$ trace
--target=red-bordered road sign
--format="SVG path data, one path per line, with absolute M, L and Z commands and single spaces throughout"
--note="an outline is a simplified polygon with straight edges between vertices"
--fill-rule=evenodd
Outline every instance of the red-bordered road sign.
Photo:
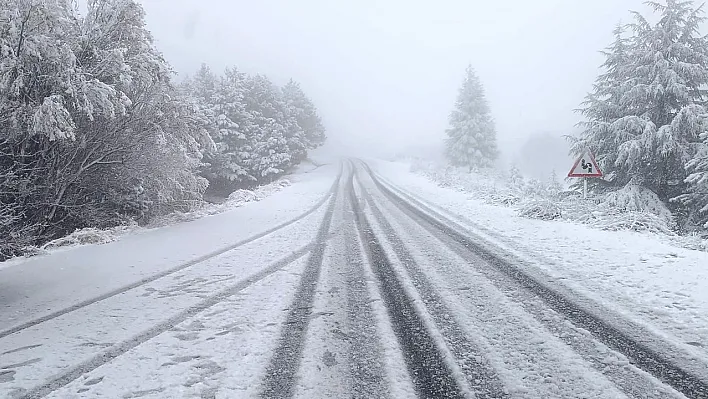
M 567 176 L 570 177 L 602 177 L 603 174 L 598 165 L 593 155 L 590 151 L 585 151 L 576 161 Z

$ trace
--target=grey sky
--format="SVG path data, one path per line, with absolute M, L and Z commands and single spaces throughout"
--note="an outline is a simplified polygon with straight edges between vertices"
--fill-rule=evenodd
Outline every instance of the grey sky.
M 573 112 L 591 86 L 603 58 L 598 52 L 612 41 L 611 31 L 620 20 L 629 21 L 629 9 L 646 10 L 641 0 L 505 0 L 429 0 L 141 0 L 148 14 L 148 24 L 165 56 L 180 74 L 193 73 L 203 61 L 218 70 L 234 64 L 246 72 L 263 72 L 280 84 L 291 76 L 300 82 L 319 107 L 334 143 L 354 148 L 369 147 L 381 150 L 393 150 L 399 145 L 440 144 L 466 65 L 471 62 L 485 86 L 504 149 L 520 146 L 529 134 L 545 131 L 561 134 L 572 132 L 579 116 Z

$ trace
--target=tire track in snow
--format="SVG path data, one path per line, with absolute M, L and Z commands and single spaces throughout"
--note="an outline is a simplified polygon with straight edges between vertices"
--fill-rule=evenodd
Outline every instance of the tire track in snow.
M 205 310 L 237 294 L 241 291 L 291 264 L 319 246 L 322 243 L 318 241 L 305 246 L 258 272 L 190 307 L 162 322 L 127 340 L 113 346 L 90 359 L 77 365 L 62 373 L 43 384 L 18 395 L 18 399 L 35 399 L 43 397 L 107 363 L 147 341 L 173 328 L 177 325 Z M 318 239 L 327 239 L 327 237 L 318 237 Z
M 403 242 L 394 230 L 361 183 L 359 181 L 359 188 L 380 227 L 389 241 L 397 257 L 410 276 L 413 284 L 419 294 L 435 325 L 444 339 L 446 347 L 450 350 L 466 379 L 468 384 L 477 398 L 484 398 L 495 399 L 508 397 L 498 376 L 481 352 L 470 340 L 454 318 L 441 297 L 435 290 L 423 271 L 416 265 L 415 261 Z M 367 222 L 366 228 L 371 233 L 367 241 L 376 243 L 383 257 L 385 253 Z M 389 264 L 388 279 L 396 279 L 395 270 Z M 413 312 L 416 312 L 411 298 L 407 298 Z M 426 370 L 417 371 L 411 370 L 411 374 L 415 376 Z M 430 393 L 424 395 L 441 395 L 434 392 Z M 431 385 L 436 383 L 428 382 L 425 385 Z M 363 212 L 360 217 L 365 220 Z M 462 397 L 461 393 L 456 397 Z M 402 284 L 400 289 L 404 290 Z M 430 343 L 435 346 L 434 341 Z
M 361 206 L 352 192 L 354 205 L 355 217 L 360 234 L 365 244 L 365 251 L 370 264 L 379 284 L 382 298 L 387 309 L 394 332 L 404 353 L 404 358 L 418 396 L 425 397 L 465 398 L 462 390 L 453 376 L 451 371 L 431 334 L 418 314 L 412 299 L 406 292 L 402 283 L 396 275 L 385 252 L 364 215 Z
M 471 314 L 477 311 L 490 312 L 478 327 L 487 331 L 482 333 L 492 342 L 502 342 L 500 349 L 503 354 L 506 342 L 534 342 L 537 338 L 525 335 L 527 327 L 516 318 L 507 314 L 504 308 L 498 308 L 497 304 L 510 300 L 526 313 L 521 319 L 533 317 L 541 330 L 532 329 L 527 332 L 538 331 L 544 339 L 546 335 L 553 335 L 559 342 L 575 352 L 585 365 L 585 371 L 594 368 L 611 385 L 629 397 L 640 399 L 662 399 L 684 397 L 668 385 L 664 384 L 649 374 L 635 367 L 630 367 L 620 354 L 604 345 L 586 332 L 567 322 L 563 315 L 553 310 L 541 299 L 519 285 L 444 233 L 409 212 L 384 196 L 387 206 L 385 212 L 397 220 L 397 231 L 418 231 L 416 242 L 422 247 L 443 245 L 458 257 L 456 262 L 446 263 L 436 268 L 446 282 L 446 286 L 455 286 L 464 280 L 464 290 L 453 293 L 465 303 Z M 558 352 L 544 344 L 545 340 L 535 345 L 530 363 L 542 368 L 557 364 L 552 368 L 558 370 L 553 379 L 568 384 L 565 391 L 560 391 L 567 397 L 576 397 L 589 387 L 584 375 L 573 377 L 573 365 L 570 371 L 552 356 Z M 521 359 L 521 366 L 514 363 L 513 356 L 504 360 L 506 370 L 522 372 L 526 370 Z M 608 393 L 602 383 L 594 388 L 598 397 L 600 391 Z M 488 292 L 488 288 L 498 292 L 498 297 Z M 522 349 L 515 351 L 509 347 L 514 354 L 526 352 Z M 533 382 L 530 375 L 523 380 Z M 508 335 L 498 335 L 506 330 Z M 534 397 L 541 395 L 537 390 Z M 468 276 L 461 281 L 460 276 Z M 381 199 L 382 193 L 375 196 Z
M 293 397 L 306 336 L 311 314 L 315 291 L 319 280 L 325 249 L 327 244 L 325 239 L 329 233 L 336 204 L 340 189 L 339 184 L 343 171 L 337 178 L 329 204 L 318 232 L 316 242 L 305 267 L 302 278 L 296 292 L 288 314 L 276 348 L 272 357 L 268 364 L 261 386 L 261 396 L 267 398 L 280 398 Z
M 420 209 L 385 185 L 381 183 L 377 177 L 365 163 L 361 162 L 376 185 L 395 204 L 420 218 L 466 248 L 524 288 L 540 298 L 550 307 L 575 325 L 588 331 L 602 343 L 626 356 L 633 365 L 641 369 L 690 398 L 708 398 L 708 382 L 677 365 L 643 343 L 639 342 L 593 314 L 562 294 L 547 286 L 489 249 L 458 231 L 447 218 L 429 209 L 430 214 Z
M 291 225 L 305 218 L 315 212 L 323 206 L 328 199 L 332 197 L 339 183 L 342 172 L 342 164 L 334 183 L 327 193 L 312 207 L 300 215 L 292 219 L 260 233 L 184 263 L 177 266 L 144 278 L 133 283 L 116 289 L 101 295 L 75 304 L 66 308 L 50 313 L 46 315 L 23 323 L 0 332 L 0 339 L 78 310 L 124 293 L 186 269 L 267 236 L 275 232 Z
M 354 399 L 366 399 L 376 397 L 381 399 L 391 397 L 385 378 L 384 364 L 374 312 L 371 305 L 371 298 L 365 273 L 362 247 L 353 215 L 355 204 L 352 200 L 354 193 L 352 172 L 347 183 L 348 201 L 345 200 L 344 214 L 350 218 L 347 222 L 343 240 L 345 248 L 345 273 L 347 308 L 350 338 L 349 359 L 349 366 L 353 384 L 351 396 Z M 350 163 L 353 171 L 355 165 Z

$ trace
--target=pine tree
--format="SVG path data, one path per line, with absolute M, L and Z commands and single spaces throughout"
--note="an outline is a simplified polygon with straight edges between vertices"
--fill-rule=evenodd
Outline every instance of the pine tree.
M 183 85 L 185 86 L 191 96 L 195 97 L 197 99 L 206 107 L 214 108 L 217 101 L 217 93 L 218 87 L 222 84 L 217 76 L 213 73 L 208 65 L 202 64 L 196 74 L 191 78 L 186 80 Z M 211 113 L 216 112 L 212 110 Z
M 563 191 L 563 187 L 557 173 L 555 169 L 553 169 L 549 177 L 548 181 L 547 190 L 550 195 L 554 196 L 558 194 Z
M 305 94 L 298 83 L 291 79 L 282 89 L 284 101 L 294 116 L 298 125 L 303 130 L 305 145 L 307 149 L 314 149 L 323 145 L 326 139 L 325 129 L 314 104 Z
M 524 178 L 517 166 L 513 163 L 510 169 L 508 177 L 509 185 L 514 189 L 518 191 L 522 191 L 523 187 L 525 184 Z
M 592 149 L 609 175 L 607 179 L 610 187 L 616 189 L 630 183 L 650 190 L 666 203 L 687 189 L 685 165 L 694 157 L 700 145 L 699 135 L 702 123 L 695 123 L 704 116 L 705 89 L 708 79 L 708 41 L 697 33 L 699 26 L 704 19 L 702 7 L 694 8 L 691 1 L 666 0 L 666 4 L 648 2 L 661 17 L 653 26 L 640 14 L 634 12 L 635 22 L 626 27 L 631 36 L 623 39 L 621 28 L 616 33 L 617 39 L 614 45 L 607 50 L 605 67 L 607 72 L 599 77 L 593 93 L 588 96 L 581 113 L 588 119 L 581 139 L 572 146 L 577 155 L 587 148 Z
M 252 118 L 252 122 L 246 134 L 253 150 L 251 159 L 249 163 L 249 172 L 259 181 L 270 181 L 287 171 L 292 164 L 292 158 L 289 152 L 285 122 L 286 118 L 281 107 L 278 90 L 268 78 L 262 75 L 255 75 L 246 80 L 246 88 L 245 100 L 246 110 Z
M 245 103 L 246 87 L 246 75 L 240 72 L 235 67 L 226 70 L 224 75 L 219 83 L 213 99 L 217 126 L 217 130 L 213 137 L 217 147 L 217 151 L 211 158 L 212 165 L 211 172 L 214 178 L 223 185 L 234 187 L 240 183 L 255 181 L 255 177 L 248 171 L 248 164 L 252 156 L 248 133 L 253 130 L 253 123 L 251 115 L 247 112 Z
M 636 127 L 632 129 L 619 129 L 614 123 L 624 117 L 632 117 L 631 112 L 621 105 L 622 98 L 629 84 L 625 79 L 632 71 L 631 41 L 626 37 L 626 26 L 618 25 L 614 31 L 615 42 L 603 51 L 606 59 L 602 66 L 606 71 L 597 78 L 593 86 L 593 92 L 587 95 L 579 111 L 588 119 L 578 124 L 584 129 L 583 135 L 572 143 L 571 152 L 578 156 L 584 154 L 588 149 L 592 150 L 601 169 L 606 176 L 606 180 L 592 179 L 589 183 L 594 186 L 608 182 L 620 187 L 628 182 L 627 177 L 615 163 L 618 157 L 618 149 L 620 145 L 641 133 L 641 128 L 637 129 L 635 124 L 624 124 L 625 127 Z
M 470 171 L 474 168 L 490 167 L 498 156 L 495 128 L 485 96 L 482 85 L 471 66 L 467 67 L 465 79 L 459 91 L 455 107 L 449 118 L 450 126 L 447 130 L 446 155 L 451 164 L 458 166 L 468 167 Z
M 683 123 L 692 127 L 684 127 L 683 130 L 691 129 L 701 132 L 700 136 L 702 143 L 697 145 L 695 155 L 686 164 L 687 175 L 685 182 L 688 186 L 685 192 L 675 198 L 675 201 L 686 206 L 689 214 L 687 217 L 689 221 L 708 229 L 708 114 L 703 107 L 695 106 L 695 113 L 685 113 L 674 119 L 673 124 Z M 677 128 L 679 131 L 683 128 Z

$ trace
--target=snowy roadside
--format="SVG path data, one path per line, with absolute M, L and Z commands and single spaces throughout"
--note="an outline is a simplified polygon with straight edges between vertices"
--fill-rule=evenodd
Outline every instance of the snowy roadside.
M 515 209 L 490 204 L 473 194 L 439 186 L 425 177 L 411 173 L 409 164 L 376 161 L 371 163 L 380 174 L 400 187 L 463 218 L 462 224 L 480 232 L 501 247 L 528 254 L 537 261 L 537 265 L 552 276 L 564 281 L 571 288 L 581 292 L 666 337 L 681 344 L 700 357 L 708 358 L 708 268 L 708 253 L 679 246 L 668 236 L 649 232 L 600 230 L 579 223 L 561 220 L 545 221 L 520 217 Z
M 75 247 L 70 250 L 60 250 L 44 256 L 32 257 L 6 266 L 0 270 L 0 326 L 11 326 L 32 318 L 102 294 L 172 268 L 176 266 L 233 244 L 299 216 L 316 204 L 329 190 L 338 172 L 337 164 L 331 164 L 310 173 L 291 176 L 292 184 L 256 202 L 221 213 L 159 228 L 145 229 L 122 235 L 115 241 L 100 245 L 86 245 Z
M 287 176 L 270 183 L 251 190 L 245 189 L 235 190 L 224 202 L 216 204 L 205 202 L 197 209 L 189 212 L 176 212 L 158 218 L 145 226 L 141 226 L 137 224 L 123 225 L 104 229 L 92 228 L 79 229 L 68 235 L 54 240 L 37 247 L 29 248 L 27 255 L 10 259 L 4 262 L 0 262 L 0 269 L 20 264 L 34 257 L 49 255 L 56 252 L 69 250 L 84 245 L 96 245 L 105 244 L 116 241 L 129 234 L 143 232 L 165 227 L 227 212 L 243 206 L 249 203 L 260 201 L 274 194 L 291 185 L 291 176 Z

